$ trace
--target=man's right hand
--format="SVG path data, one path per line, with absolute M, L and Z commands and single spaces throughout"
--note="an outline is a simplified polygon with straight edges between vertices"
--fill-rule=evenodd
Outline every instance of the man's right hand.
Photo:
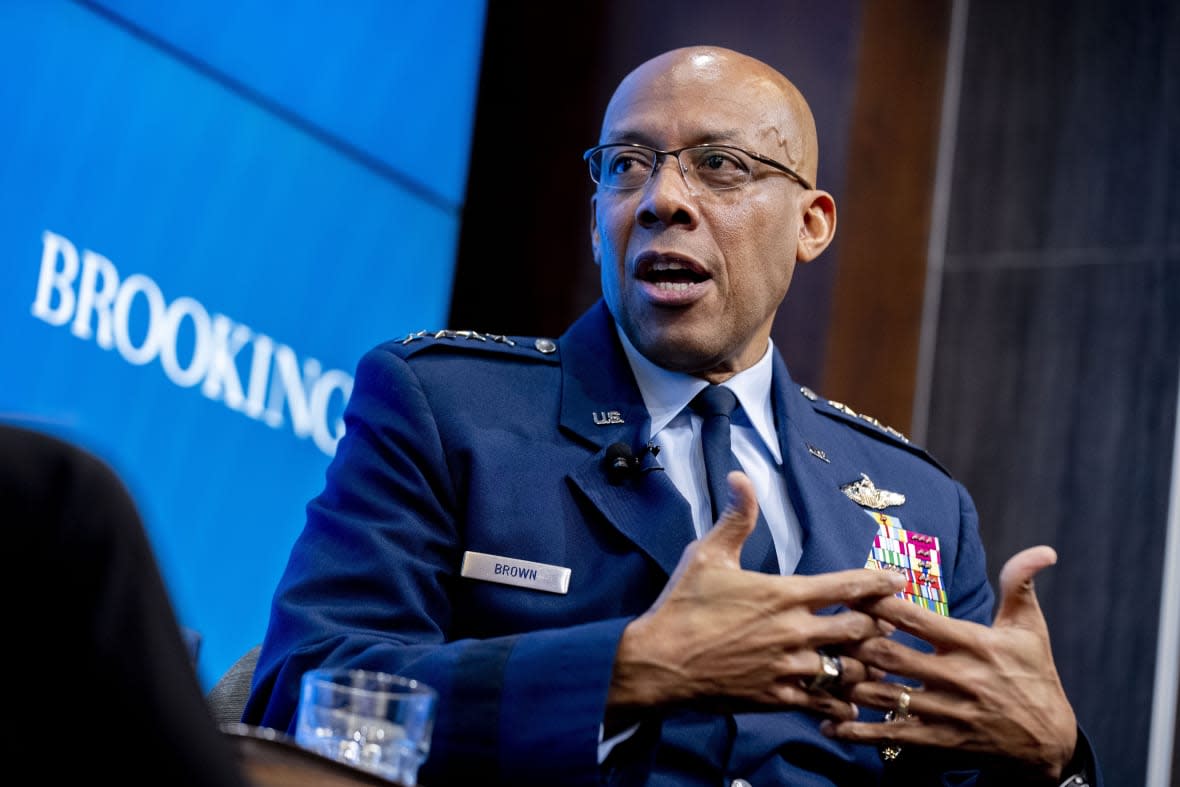
M 817 615 L 814 611 L 834 605 L 850 605 L 900 592 L 903 580 L 891 572 L 858 569 L 815 576 L 777 576 L 743 570 L 740 565 L 741 547 L 756 525 L 758 510 L 752 484 L 743 473 L 729 474 L 730 502 L 712 530 L 687 546 L 669 582 L 651 608 L 626 627 L 618 648 L 608 703 L 608 717 L 620 723 L 637 720 L 645 707 L 681 705 L 721 712 L 793 706 L 810 709 L 842 721 L 856 718 L 855 706 L 830 693 L 805 689 L 821 668 L 820 647 L 838 652 L 843 644 L 861 641 L 883 633 L 871 616 L 850 609 L 831 615 Z M 867 679 L 864 664 L 843 656 L 843 683 L 852 684 Z

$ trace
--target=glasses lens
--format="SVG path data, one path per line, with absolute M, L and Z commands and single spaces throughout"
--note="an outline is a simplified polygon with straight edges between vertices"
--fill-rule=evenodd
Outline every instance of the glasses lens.
M 645 149 L 628 145 L 612 145 L 599 149 L 589 159 L 592 180 L 605 187 L 616 189 L 634 189 L 642 187 L 650 177 L 653 166 L 653 153 Z
M 752 178 L 752 161 L 740 150 L 725 146 L 699 146 L 683 149 L 679 154 L 679 162 L 684 168 L 686 178 L 695 185 L 713 191 L 736 189 L 749 183 Z M 657 165 L 658 152 L 642 146 L 619 144 L 605 146 L 595 151 L 589 158 L 590 175 L 595 183 L 610 189 L 631 190 L 644 187 Z
M 711 190 L 717 191 L 737 188 L 746 185 L 751 179 L 751 164 L 745 156 L 735 149 L 711 146 L 688 148 L 681 153 L 681 157 L 685 162 L 689 171 L 702 185 Z

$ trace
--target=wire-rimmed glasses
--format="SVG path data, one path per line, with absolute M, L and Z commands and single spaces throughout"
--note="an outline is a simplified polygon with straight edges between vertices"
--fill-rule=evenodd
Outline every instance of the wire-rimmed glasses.
M 658 169 L 664 156 L 673 156 L 687 184 L 712 191 L 722 191 L 740 188 L 753 181 L 756 162 L 769 166 L 787 175 L 809 191 L 814 187 L 794 170 L 772 159 L 735 146 L 715 144 L 694 145 L 672 150 L 661 150 L 637 143 L 609 143 L 590 148 L 583 155 L 589 166 L 591 179 L 600 186 L 614 190 L 634 190 L 644 187 Z

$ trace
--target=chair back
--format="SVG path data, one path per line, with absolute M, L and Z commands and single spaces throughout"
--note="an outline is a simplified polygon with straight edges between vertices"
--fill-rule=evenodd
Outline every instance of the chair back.
M 240 657 L 222 676 L 206 695 L 206 700 L 210 707 L 214 719 L 219 725 L 240 723 L 243 711 L 250 692 L 253 675 L 261 648 L 260 644 L 254 646 Z

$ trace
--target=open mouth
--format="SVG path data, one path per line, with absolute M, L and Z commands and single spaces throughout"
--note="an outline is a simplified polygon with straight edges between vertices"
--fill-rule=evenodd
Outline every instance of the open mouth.
M 674 292 L 680 291 L 687 292 L 697 285 L 712 278 L 702 267 L 690 260 L 674 256 L 651 253 L 646 253 L 639 258 L 635 276 L 640 280 L 650 284 L 663 291 Z

